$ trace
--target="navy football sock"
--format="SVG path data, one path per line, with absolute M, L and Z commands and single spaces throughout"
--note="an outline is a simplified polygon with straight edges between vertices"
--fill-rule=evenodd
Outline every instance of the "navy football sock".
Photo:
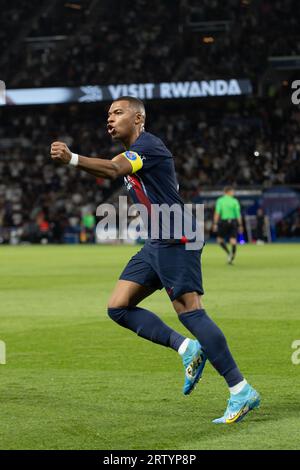
M 232 251 L 232 257 L 234 258 L 236 253 L 236 249 L 237 249 L 236 245 L 232 245 L 231 249 Z
M 225 242 L 223 241 L 224 242 L 220 242 L 220 245 L 224 250 L 227 254 L 230 254 L 229 250 Z
M 179 319 L 188 330 L 197 338 L 211 363 L 219 373 L 219 374 L 223 376 L 230 388 L 242 381 L 243 377 L 236 364 L 230 352 L 224 335 L 217 325 L 209 318 L 204 309 L 200 309 L 178 315 Z
M 177 351 L 186 338 L 170 328 L 157 316 L 153 313 L 145 309 L 134 306 L 135 307 L 108 308 L 108 315 L 116 322 L 120 325 L 133 331 L 138 335 L 155 343 L 169 347 Z

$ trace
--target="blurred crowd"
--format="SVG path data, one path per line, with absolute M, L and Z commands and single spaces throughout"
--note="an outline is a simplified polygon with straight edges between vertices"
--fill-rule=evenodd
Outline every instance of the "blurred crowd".
M 298 24 L 300 13 L 300 3 L 295 0 L 207 0 L 198 1 L 192 0 L 137 0 L 133 2 L 129 0 L 105 0 L 98 2 L 91 0 L 74 0 L 70 2 L 25 1 L 21 0 L 1 8 L 0 33 L 1 43 L 8 46 L 14 34 L 20 35 L 20 21 L 22 26 L 29 25 L 18 44 L 8 50 L 2 79 L 6 81 L 8 88 L 46 86 L 78 86 L 90 84 L 127 83 L 140 83 L 176 80 L 195 80 L 230 77 L 234 76 L 255 79 L 264 73 L 268 65 L 268 56 L 300 55 L 300 30 Z M 216 26 L 209 22 L 220 22 Z
M 298 209 L 291 214 L 287 217 L 278 222 L 277 226 L 276 227 L 276 233 L 279 238 L 300 238 L 300 209 Z
M 113 182 L 91 176 L 68 166 L 61 166 L 52 162 L 49 156 L 50 143 L 55 140 L 64 141 L 73 151 L 84 155 L 110 158 L 120 152 L 121 147 L 110 140 L 105 128 L 106 110 L 102 105 L 76 105 L 28 108 L 2 108 L 0 114 L 2 123 L 0 131 L 0 222 L 2 243 L 11 238 L 12 227 L 17 240 L 35 242 L 42 241 L 93 242 L 93 228 L 96 223 L 95 215 L 97 206 L 117 190 L 123 183 L 118 180 Z M 146 130 L 155 133 L 163 139 L 173 152 L 181 195 L 186 202 L 194 201 L 201 191 L 208 188 L 221 188 L 228 183 L 252 189 L 259 185 L 266 189 L 277 184 L 295 185 L 300 182 L 300 111 L 297 107 L 280 108 L 275 101 L 231 101 L 216 107 L 215 102 L 201 107 L 192 102 L 178 104 L 152 103 L 147 106 Z
M 137 0 L 133 2 L 129 0 L 73 0 L 69 2 L 41 0 L 4 2 L 0 0 L 1 80 L 5 80 L 7 88 L 50 86 L 79 86 L 91 84 L 134 83 L 222 78 L 250 78 L 254 84 L 268 70 L 268 57 L 279 55 L 300 56 L 300 30 L 298 25 L 300 3 L 295 0 L 176 0 Z M 121 148 L 112 144 L 105 131 L 106 110 L 104 105 L 84 104 L 41 107 L 0 107 L 0 241 L 58 242 L 69 241 L 93 242 L 96 206 L 113 194 L 122 182 L 97 179 L 68 167 L 56 165 L 49 158 L 50 142 L 61 139 L 76 152 L 91 156 L 113 157 Z M 199 192 L 206 188 L 221 188 L 226 184 L 252 188 L 259 186 L 266 189 L 275 185 L 296 185 L 300 183 L 300 108 L 281 101 L 282 97 L 276 94 L 267 98 L 255 98 L 191 100 L 173 102 L 147 102 L 147 130 L 160 136 L 173 151 L 182 198 L 188 202 L 196 199 Z M 278 225 L 278 233 L 298 234 L 299 220 L 296 215 Z
M 221 186 L 227 183 L 240 186 L 254 187 L 260 185 L 265 188 L 279 184 L 300 184 L 300 109 L 289 106 L 286 110 L 276 105 L 276 101 L 247 101 L 241 105 L 236 102 L 227 103 L 227 109 L 222 107 L 205 110 L 197 108 L 185 113 L 172 115 L 166 124 L 164 114 L 160 114 L 154 121 L 153 125 L 155 132 L 166 138 L 171 147 L 176 160 L 182 194 L 185 199 L 190 199 L 205 187 Z

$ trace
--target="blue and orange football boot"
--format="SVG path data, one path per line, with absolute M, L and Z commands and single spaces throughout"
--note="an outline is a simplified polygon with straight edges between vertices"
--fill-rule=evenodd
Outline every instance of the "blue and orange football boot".
M 252 410 L 259 407 L 261 399 L 259 393 L 252 387 L 247 383 L 243 388 L 240 393 L 236 394 L 235 395 L 231 394 L 226 411 L 222 417 L 217 419 L 213 420 L 213 423 L 218 424 L 231 424 L 236 423 L 240 421 Z
M 182 356 L 183 363 L 185 370 L 185 378 L 183 390 L 183 395 L 188 395 L 191 393 L 202 376 L 203 371 L 207 358 L 198 341 L 190 339 L 186 350 Z

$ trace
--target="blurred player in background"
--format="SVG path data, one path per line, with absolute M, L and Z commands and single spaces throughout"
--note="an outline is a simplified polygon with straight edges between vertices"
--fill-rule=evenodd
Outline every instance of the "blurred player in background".
M 231 397 L 224 415 L 213 422 L 229 424 L 239 421 L 251 410 L 259 406 L 260 400 L 259 394 L 249 385 L 241 373 L 229 350 L 224 334 L 211 319 L 204 309 L 201 298 L 203 293 L 200 257 L 203 249 L 186 250 L 184 237 L 176 239 L 174 227 L 170 239 L 148 239 L 142 249 L 133 256 L 123 271 L 110 298 L 108 306 L 108 316 L 123 327 L 131 330 L 140 336 L 155 343 L 171 348 L 181 355 L 185 370 L 185 379 L 183 393 L 189 395 L 202 375 L 207 357 L 228 385 Z M 173 156 L 161 140 L 144 129 L 146 116 L 143 102 L 133 97 L 122 97 L 112 103 L 108 112 L 107 129 L 113 140 L 120 140 L 126 150 L 110 160 L 85 157 L 73 154 L 63 142 L 54 142 L 51 146 L 51 156 L 53 160 L 65 164 L 70 164 L 97 177 L 111 178 L 124 177 L 126 187 L 135 202 L 142 203 L 147 209 L 151 224 L 152 204 L 165 204 L 170 207 L 175 203 L 183 208 L 183 202 L 178 193 Z M 139 303 L 157 290 L 164 287 L 167 292 L 180 321 L 198 339 L 194 340 L 182 335 L 168 326 L 154 313 L 144 308 L 138 307 Z
M 224 195 L 218 198 L 216 202 L 216 206 L 214 215 L 213 232 L 217 232 L 217 241 L 227 254 L 228 256 L 228 264 L 232 264 L 236 255 L 237 245 L 237 239 L 238 233 L 243 233 L 243 228 L 239 201 L 234 196 L 234 189 L 230 186 L 224 187 Z M 227 242 L 228 240 L 231 247 L 230 251 L 227 246 Z

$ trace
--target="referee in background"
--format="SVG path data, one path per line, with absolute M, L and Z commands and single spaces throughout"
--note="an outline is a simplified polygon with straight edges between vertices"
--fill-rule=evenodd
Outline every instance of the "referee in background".
M 216 202 L 216 206 L 214 214 L 213 228 L 213 232 L 217 232 L 217 241 L 221 247 L 225 250 L 228 256 L 228 264 L 232 264 L 236 254 L 237 244 L 237 233 L 243 233 L 243 228 L 239 201 L 234 196 L 234 188 L 230 186 L 224 187 L 224 195 L 218 198 Z M 228 239 L 231 246 L 231 252 L 227 246 L 227 241 Z

